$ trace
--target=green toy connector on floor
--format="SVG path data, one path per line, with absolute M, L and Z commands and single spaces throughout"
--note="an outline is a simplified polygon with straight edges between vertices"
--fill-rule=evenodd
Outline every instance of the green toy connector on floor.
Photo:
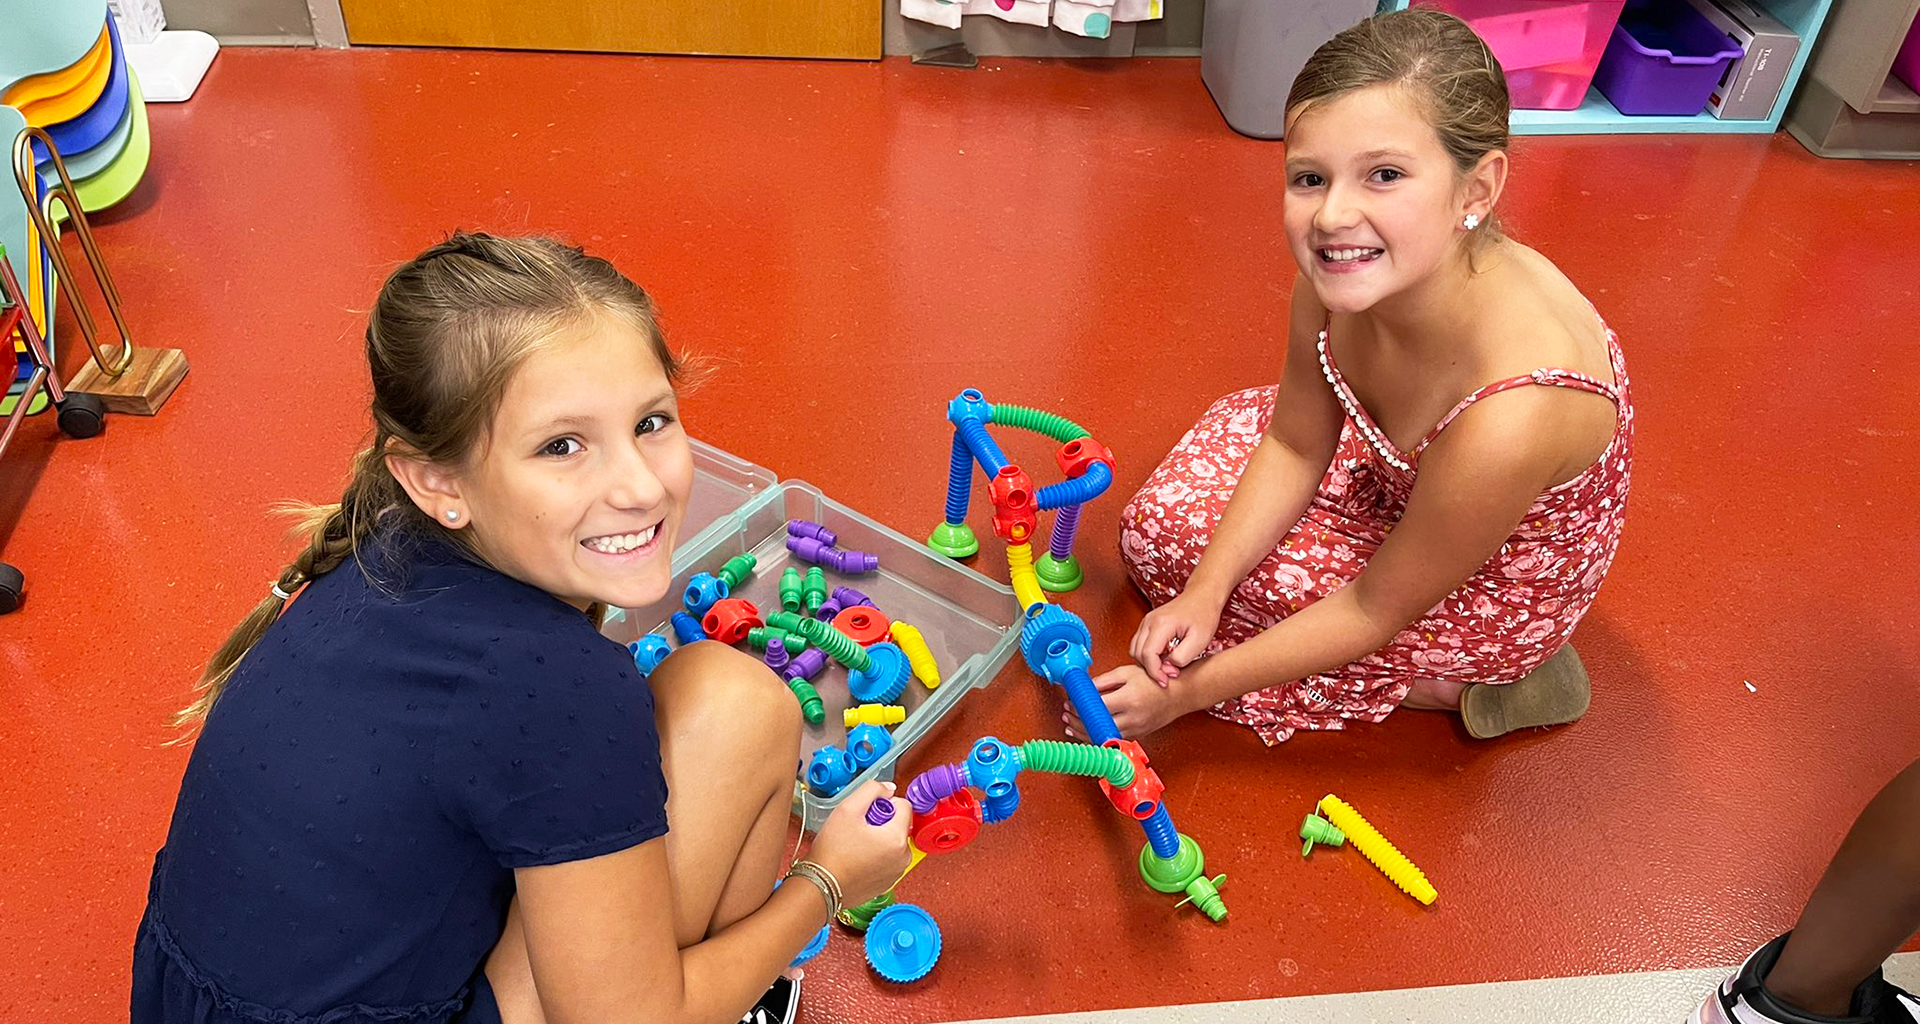
M 1182 832 L 1178 837 L 1178 851 L 1173 857 L 1163 858 L 1154 853 L 1150 845 L 1142 849 L 1139 862 L 1140 875 L 1150 887 L 1164 893 L 1187 892 L 1187 897 L 1175 907 L 1191 902 L 1212 920 L 1218 922 L 1227 917 L 1227 909 L 1218 890 L 1227 877 L 1223 874 L 1210 879 L 1204 875 L 1204 855 L 1197 842 Z
M 1304 818 L 1299 835 L 1305 842 L 1301 855 L 1305 858 L 1316 844 L 1338 847 L 1345 844 L 1346 836 L 1340 829 L 1316 813 L 1311 813 Z
M 787 680 L 786 684 L 801 705 L 805 720 L 811 725 L 820 725 L 825 721 L 824 703 L 817 691 L 805 678 L 796 677 Z

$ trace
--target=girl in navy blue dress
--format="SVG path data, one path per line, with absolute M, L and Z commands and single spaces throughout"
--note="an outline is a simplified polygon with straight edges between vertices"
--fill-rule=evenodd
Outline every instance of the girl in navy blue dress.
M 717 642 L 685 647 L 647 678 L 595 625 L 599 608 L 647 606 L 670 587 L 672 549 L 694 473 L 673 390 L 682 368 L 663 342 L 647 294 L 604 261 L 550 241 L 459 234 L 390 276 L 371 311 L 366 348 L 372 379 L 373 443 L 356 458 L 341 504 L 308 510 L 309 543 L 209 663 L 200 698 L 182 717 L 200 728 L 135 943 L 132 1024 L 353 1024 L 723 1022 L 740 1019 L 837 908 L 879 895 L 907 866 L 906 807 L 884 828 L 866 826 L 859 812 L 890 789 L 877 785 L 846 800 L 778 890 L 800 731 L 796 702 L 762 665 Z

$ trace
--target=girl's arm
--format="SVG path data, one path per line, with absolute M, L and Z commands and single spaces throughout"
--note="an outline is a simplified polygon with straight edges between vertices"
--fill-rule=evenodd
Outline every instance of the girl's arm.
M 737 1020 L 826 921 L 825 902 L 817 886 L 798 880 L 778 887 L 759 910 L 689 948 L 678 949 L 673 933 L 674 895 L 663 837 L 611 854 L 572 862 L 517 870 L 515 878 L 529 961 L 546 1019 L 553 1024 L 713 1024 Z
M 1506 392 L 1470 407 L 1426 450 L 1404 515 L 1358 577 L 1348 586 L 1292 615 L 1248 641 L 1204 660 L 1181 674 L 1175 699 L 1181 710 L 1194 710 L 1259 689 L 1328 671 L 1354 661 L 1386 645 L 1403 629 L 1439 604 L 1499 551 L 1538 495 L 1565 471 L 1571 454 L 1590 444 L 1593 421 L 1577 403 L 1591 403 L 1594 396 L 1537 386 Z
M 1316 339 L 1325 325 L 1325 311 L 1310 287 L 1297 279 L 1293 288 L 1287 353 L 1269 428 L 1257 444 L 1226 508 L 1180 599 L 1146 615 L 1134 639 L 1130 654 L 1162 685 L 1198 656 L 1213 631 L 1206 623 L 1193 621 L 1196 616 L 1214 623 L 1231 592 L 1279 542 L 1305 512 L 1335 452 L 1344 415 L 1320 370 Z M 1176 638 L 1181 641 L 1169 657 L 1165 653 Z

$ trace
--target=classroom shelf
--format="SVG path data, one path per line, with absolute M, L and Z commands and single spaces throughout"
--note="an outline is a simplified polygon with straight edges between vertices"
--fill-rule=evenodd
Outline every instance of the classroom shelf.
M 1514 133 L 1543 135 L 1685 133 L 1770 134 L 1779 128 L 1834 0 L 1758 0 L 1758 5 L 1802 37 L 1800 45 L 1769 117 L 1763 120 L 1721 120 L 1706 112 L 1688 117 L 1639 117 L 1620 114 L 1599 91 L 1591 89 L 1582 105 L 1572 110 L 1512 110 L 1511 126 Z M 1404 9 L 1410 5 L 1409 0 L 1381 0 L 1380 11 Z M 1687 0 L 1668 0 L 1677 4 Z

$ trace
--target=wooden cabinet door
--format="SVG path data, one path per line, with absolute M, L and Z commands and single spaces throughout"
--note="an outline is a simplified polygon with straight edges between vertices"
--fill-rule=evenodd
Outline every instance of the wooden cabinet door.
M 878 59 L 882 56 L 882 0 L 341 0 L 349 38 L 353 44 L 433 46 L 825 58 Z

